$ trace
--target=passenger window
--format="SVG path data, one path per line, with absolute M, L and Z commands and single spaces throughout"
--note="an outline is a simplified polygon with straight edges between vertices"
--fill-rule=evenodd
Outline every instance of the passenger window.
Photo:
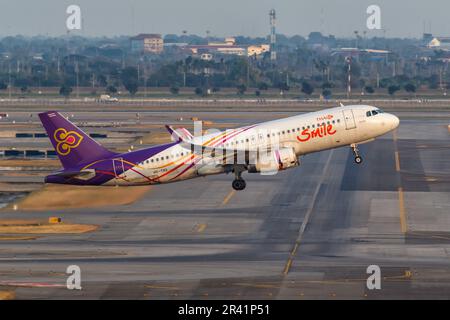
M 379 113 L 375 110 L 373 110 L 372 113 L 373 116 L 377 115 Z
M 369 111 L 367 111 L 366 114 L 367 117 L 370 117 L 371 116 L 371 112 Z

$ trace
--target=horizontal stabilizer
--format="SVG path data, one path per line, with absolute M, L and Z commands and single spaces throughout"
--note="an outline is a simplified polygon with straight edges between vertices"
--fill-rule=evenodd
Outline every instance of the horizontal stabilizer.
M 87 170 L 75 171 L 62 171 L 52 174 L 53 176 L 57 176 L 65 178 L 74 178 L 82 180 L 88 180 L 94 177 L 95 177 L 95 170 L 93 169 L 85 169 Z

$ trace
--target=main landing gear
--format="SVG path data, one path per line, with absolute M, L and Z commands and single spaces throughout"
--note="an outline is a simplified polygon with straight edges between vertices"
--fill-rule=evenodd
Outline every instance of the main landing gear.
M 359 151 L 356 144 L 351 144 L 350 146 L 352 149 L 352 151 L 355 157 L 354 160 L 356 164 L 360 164 L 362 163 L 362 159 L 360 155 L 359 156 Z
M 232 184 L 232 188 L 237 191 L 245 190 L 246 184 L 245 180 L 242 179 L 242 173 L 244 170 L 240 167 L 236 166 L 233 170 L 235 175 L 235 180 L 233 180 Z

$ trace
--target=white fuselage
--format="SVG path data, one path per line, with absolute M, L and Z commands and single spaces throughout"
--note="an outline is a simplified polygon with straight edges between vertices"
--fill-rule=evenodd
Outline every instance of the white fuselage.
M 395 129 L 399 123 L 398 118 L 392 114 L 384 113 L 376 107 L 365 105 L 337 107 L 266 122 L 255 125 L 207 134 L 203 136 L 193 137 L 192 142 L 196 145 L 201 145 L 211 149 L 234 151 L 252 151 L 260 149 L 267 149 L 292 148 L 297 157 L 310 153 L 369 141 L 375 138 Z M 200 154 L 184 143 L 179 143 L 145 160 L 123 173 L 120 179 L 113 179 L 107 184 L 134 185 L 172 182 L 196 177 L 225 172 L 224 167 L 216 165 L 217 160 L 209 154 Z

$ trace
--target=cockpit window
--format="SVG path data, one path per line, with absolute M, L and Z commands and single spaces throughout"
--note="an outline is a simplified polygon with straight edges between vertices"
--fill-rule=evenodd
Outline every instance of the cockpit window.
M 384 111 L 380 109 L 374 109 L 376 110 L 367 111 L 366 114 L 367 117 L 374 116 L 378 114 L 384 113 Z

